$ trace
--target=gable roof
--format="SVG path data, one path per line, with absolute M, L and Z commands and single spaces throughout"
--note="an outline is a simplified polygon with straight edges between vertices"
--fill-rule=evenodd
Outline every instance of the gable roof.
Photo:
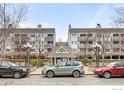
M 52 48 L 52 51 L 49 55 L 48 53 L 48 58 L 57 57 L 75 57 L 75 56 L 72 51 L 72 49 L 70 46 L 69 47 L 67 42 L 56 42 L 55 46 Z M 67 52 L 63 53 L 65 52 L 59 52 L 57 51 L 61 48 L 62 48 Z

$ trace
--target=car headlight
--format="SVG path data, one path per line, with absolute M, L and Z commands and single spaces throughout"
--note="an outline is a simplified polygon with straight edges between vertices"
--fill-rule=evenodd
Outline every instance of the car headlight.
M 23 71 L 27 71 L 27 69 L 23 69 Z
M 98 69 L 95 71 L 102 71 L 102 69 Z

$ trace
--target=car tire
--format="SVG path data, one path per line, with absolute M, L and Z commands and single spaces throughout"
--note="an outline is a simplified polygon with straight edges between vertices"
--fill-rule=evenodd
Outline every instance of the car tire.
M 76 70 L 77 71 L 73 71 L 73 75 L 72 73 L 73 77 L 77 78 L 80 77 L 80 72 Z
M 19 79 L 21 77 L 21 73 L 19 72 L 14 72 L 13 76 L 15 79 Z
M 105 73 L 104 71 L 103 77 L 107 79 L 109 79 L 111 77 L 111 73 L 107 71 Z
M 54 72 L 52 71 L 47 71 L 47 77 L 50 78 L 54 77 Z

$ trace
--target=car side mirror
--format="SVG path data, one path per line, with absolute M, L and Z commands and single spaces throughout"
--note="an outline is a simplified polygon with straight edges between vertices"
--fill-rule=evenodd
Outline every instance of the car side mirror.
M 117 68 L 117 66 L 115 65 L 112 67 Z

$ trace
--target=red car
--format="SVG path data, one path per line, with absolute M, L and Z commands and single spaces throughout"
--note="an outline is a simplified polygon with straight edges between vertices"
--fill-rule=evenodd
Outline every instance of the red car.
M 113 62 L 111 63 L 105 67 L 101 67 L 95 70 L 94 73 L 98 75 L 99 76 L 101 76 L 107 79 L 113 76 L 124 76 L 124 62 Z

